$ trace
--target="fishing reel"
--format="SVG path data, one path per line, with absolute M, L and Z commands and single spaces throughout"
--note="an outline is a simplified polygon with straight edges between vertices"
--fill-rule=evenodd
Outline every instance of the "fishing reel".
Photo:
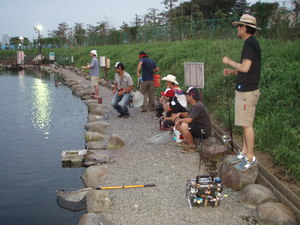
M 199 175 L 194 179 L 189 179 L 186 184 L 186 196 L 188 200 L 190 207 L 197 206 L 197 207 L 204 206 L 213 206 L 211 207 L 219 206 L 222 199 L 227 196 L 222 194 L 223 188 L 222 182 L 220 178 L 216 176 L 206 175 Z
M 230 145 L 232 141 L 231 137 L 227 135 L 223 135 L 222 138 L 222 142 L 223 140 L 224 145 Z

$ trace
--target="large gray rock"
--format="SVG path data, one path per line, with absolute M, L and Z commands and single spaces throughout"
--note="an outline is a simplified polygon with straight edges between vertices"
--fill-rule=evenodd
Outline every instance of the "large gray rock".
M 103 116 L 90 114 L 88 116 L 88 123 L 94 122 L 98 122 L 103 120 L 104 119 Z
M 66 79 L 64 83 L 68 86 L 71 87 L 75 85 L 79 85 L 80 83 L 81 82 L 71 79 Z
M 268 202 L 278 202 L 277 198 L 276 197 L 270 189 L 262 185 L 258 184 L 249 184 L 239 192 L 239 197 L 242 204 L 250 208 L 251 208 L 255 209 L 258 205 Z
M 83 90 L 85 89 L 81 86 L 83 85 L 74 85 L 70 88 L 72 91 L 73 92 L 78 92 Z
M 86 94 L 88 93 L 85 94 L 79 98 L 83 99 L 81 100 L 85 100 L 92 99 L 93 98 L 91 94 L 91 93 Z
M 105 139 L 100 141 L 95 141 L 87 142 L 86 146 L 88 150 L 95 150 L 106 149 L 107 147 L 108 139 L 107 141 L 105 137 Z
M 116 150 L 88 150 L 87 154 L 84 157 L 84 165 L 87 166 L 100 165 L 106 163 L 112 163 L 116 161 L 123 160 L 130 158 L 130 156 L 129 152 L 123 149 L 118 150 L 114 149 Z
M 212 137 L 209 137 L 205 139 L 203 139 L 203 146 L 207 146 L 205 147 L 211 146 L 216 144 L 217 142 L 216 138 L 211 136 Z
M 101 106 L 96 102 L 91 102 L 87 104 L 89 114 L 91 112 L 96 108 Z
M 93 212 L 94 213 L 105 213 L 110 212 L 111 208 L 111 202 L 109 198 L 109 194 L 108 191 L 100 190 L 92 190 L 91 192 L 90 190 L 86 196 L 86 198 L 87 212 L 89 213 Z
M 106 136 L 102 134 L 95 132 L 87 131 L 85 134 L 85 138 L 86 142 L 96 141 L 100 141 L 105 139 Z
M 85 129 L 89 131 L 96 132 L 104 134 L 105 132 L 105 128 L 111 125 L 110 124 L 110 123 L 103 121 L 99 121 L 101 122 L 96 122 L 88 123 L 85 125 Z
M 219 161 L 219 160 L 223 159 L 224 156 L 230 153 L 231 149 L 228 146 L 219 144 L 215 143 L 217 144 L 208 145 L 210 146 L 204 145 L 202 147 L 201 154 L 201 158 L 208 159 L 215 161 Z
M 112 134 L 108 142 L 107 147 L 107 148 L 112 150 L 116 149 L 120 149 L 124 147 L 125 145 L 124 141 L 117 135 L 116 134 Z
M 82 98 L 82 97 L 87 95 L 87 96 L 91 97 L 92 93 L 92 91 L 88 89 L 84 89 L 86 90 L 82 90 L 74 92 L 74 96 L 75 95 L 81 98 Z
M 295 216 L 291 210 L 281 203 L 268 202 L 258 206 L 257 211 L 258 218 L 259 224 L 264 225 L 297 225 L 296 217 Z
M 102 107 L 99 106 L 90 111 L 90 114 L 96 115 L 100 115 L 103 116 L 104 115 L 104 111 Z
M 258 169 L 257 165 L 254 166 L 247 170 L 242 172 L 238 171 L 234 168 L 234 165 L 230 164 L 229 160 L 233 157 L 235 157 L 233 155 L 229 155 L 225 157 L 223 161 L 223 166 L 220 167 L 221 169 L 220 173 L 222 178 L 223 184 L 227 187 L 232 189 L 238 191 L 242 189 L 247 185 L 255 183 L 256 180 L 258 175 Z
M 106 219 L 103 215 L 95 213 L 88 213 L 81 216 L 81 217 L 78 225 L 112 225 L 112 222 Z
M 108 170 L 106 166 L 90 166 L 92 167 L 88 167 L 83 173 L 81 177 L 83 182 L 86 187 L 94 187 L 98 186 L 107 178 L 108 174 Z
M 91 104 L 97 103 L 97 100 L 95 99 L 90 99 L 83 102 L 88 106 Z

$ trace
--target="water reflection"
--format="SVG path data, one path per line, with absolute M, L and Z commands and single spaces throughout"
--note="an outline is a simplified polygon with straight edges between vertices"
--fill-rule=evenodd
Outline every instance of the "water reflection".
M 32 91 L 32 113 L 31 120 L 33 125 L 37 130 L 42 132 L 44 133 L 46 137 L 44 138 L 48 139 L 47 135 L 49 134 L 49 130 L 52 117 L 51 113 L 52 109 L 52 99 L 50 90 L 47 83 L 46 83 L 42 80 L 38 78 L 35 78 L 33 82 Z

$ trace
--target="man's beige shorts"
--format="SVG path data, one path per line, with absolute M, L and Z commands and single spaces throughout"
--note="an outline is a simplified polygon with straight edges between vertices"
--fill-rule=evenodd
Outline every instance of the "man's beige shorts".
M 253 124 L 254 119 L 255 115 L 256 106 L 260 95 L 260 91 L 259 89 L 254 91 L 248 92 L 242 92 L 236 91 L 235 96 L 235 125 L 238 126 L 242 126 L 251 127 Z
M 98 85 L 98 77 L 94 76 L 91 76 L 91 83 L 93 86 Z

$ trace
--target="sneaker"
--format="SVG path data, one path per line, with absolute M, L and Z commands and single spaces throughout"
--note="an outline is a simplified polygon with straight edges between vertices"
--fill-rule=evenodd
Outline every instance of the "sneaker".
M 182 153 L 187 154 L 196 152 L 196 146 L 195 145 L 191 145 L 191 146 L 188 145 L 182 149 L 181 152 Z
M 124 117 L 125 119 L 130 117 L 129 116 L 128 114 L 125 115 L 123 115 L 123 119 Z
M 254 156 L 252 161 L 250 161 L 245 157 L 242 161 L 234 166 L 236 170 L 241 171 L 245 171 L 250 168 L 257 164 L 257 161 L 255 157 Z
M 176 141 L 176 146 L 183 147 L 189 146 L 188 145 L 188 143 L 184 141 L 177 143 Z
M 246 156 L 240 152 L 240 153 L 236 155 L 232 158 L 228 161 L 230 162 L 228 163 L 233 164 L 240 162 L 244 159 L 246 158 Z
M 120 113 L 118 116 L 118 118 L 120 118 L 124 116 L 124 114 Z
M 146 112 L 148 110 L 144 109 L 140 109 L 140 112 Z

